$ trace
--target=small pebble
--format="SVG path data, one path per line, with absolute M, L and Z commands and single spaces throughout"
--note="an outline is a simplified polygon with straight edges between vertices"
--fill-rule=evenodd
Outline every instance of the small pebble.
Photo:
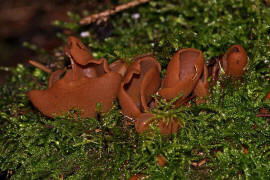
M 132 18 L 135 19 L 135 20 L 140 18 L 140 14 L 138 13 L 134 13 L 133 15 L 132 13 Z
M 82 37 L 89 37 L 90 35 L 91 34 L 87 31 L 83 31 L 85 32 L 81 32 L 80 35 Z

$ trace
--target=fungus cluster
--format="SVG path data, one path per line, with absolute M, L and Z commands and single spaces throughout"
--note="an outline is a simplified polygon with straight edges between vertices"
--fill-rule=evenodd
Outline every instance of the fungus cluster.
M 126 65 L 118 61 L 112 64 L 108 65 L 107 61 L 103 58 L 98 60 L 93 58 L 91 54 L 83 44 L 75 37 L 70 37 L 64 51 L 70 59 L 72 68 L 65 70 L 64 69 L 53 72 L 49 79 L 49 87 L 45 90 L 33 90 L 28 92 L 28 96 L 35 107 L 45 115 L 51 117 L 55 117 L 56 115 L 60 115 L 67 112 L 73 108 L 82 109 L 81 116 L 84 117 L 94 117 L 97 115 L 96 104 L 101 102 L 102 106 L 102 111 L 106 112 L 111 109 L 113 102 L 116 98 L 122 77 L 121 73 L 126 70 Z M 62 74 L 64 78 L 61 78 Z
M 102 112 L 107 112 L 112 108 L 113 102 L 118 98 L 121 108 L 122 113 L 130 118 L 135 119 L 135 128 L 138 133 L 142 133 L 146 131 L 151 123 L 158 119 L 153 119 L 154 115 L 149 112 L 149 107 L 155 107 L 155 103 L 152 95 L 157 94 L 168 101 L 180 95 L 182 96 L 174 103 L 176 107 L 182 106 L 189 99 L 196 98 L 196 103 L 203 103 L 202 97 L 207 97 L 209 86 L 208 77 L 211 76 L 213 82 L 220 78 L 220 74 L 223 70 L 227 76 L 238 78 L 242 76 L 247 62 L 247 54 L 241 45 L 235 45 L 228 49 L 224 56 L 216 60 L 207 66 L 202 51 L 192 48 L 182 49 L 176 52 L 168 64 L 166 74 L 163 80 L 160 76 L 161 66 L 154 56 L 150 55 L 143 56 L 136 58 L 130 66 L 120 60 L 108 65 L 106 58 L 94 59 L 90 51 L 75 37 L 69 37 L 67 45 L 65 47 L 65 54 L 69 57 L 71 64 L 71 69 L 62 69 L 54 72 L 50 75 L 48 89 L 44 90 L 31 90 L 27 95 L 35 107 L 46 116 L 51 117 L 65 113 L 74 107 L 82 110 L 81 117 L 96 117 L 97 113 L 96 104 L 102 103 Z M 181 125 L 178 123 L 177 119 L 173 119 L 167 123 L 161 121 L 157 121 L 161 134 L 166 135 L 177 132 Z

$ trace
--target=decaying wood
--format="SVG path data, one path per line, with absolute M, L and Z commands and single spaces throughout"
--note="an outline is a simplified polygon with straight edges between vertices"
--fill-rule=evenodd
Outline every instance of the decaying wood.
M 117 6 L 111 9 L 106 10 L 100 13 L 95 14 L 85 17 L 80 20 L 80 24 L 83 25 L 92 24 L 90 23 L 97 22 L 98 25 L 99 24 L 103 21 L 106 21 L 110 15 L 112 15 L 116 13 L 124 10 L 130 8 L 137 6 L 144 3 L 148 2 L 150 0 L 134 0 L 128 3 Z
M 52 70 L 41 64 L 33 60 L 29 60 L 28 62 L 32 65 L 50 74 L 51 72 L 52 74 Z

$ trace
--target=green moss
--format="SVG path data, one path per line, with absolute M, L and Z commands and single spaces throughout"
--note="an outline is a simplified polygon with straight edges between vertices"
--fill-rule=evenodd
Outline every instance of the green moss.
M 266 6 L 263 1 L 253 0 L 154 0 L 147 4 L 113 15 L 110 19 L 113 29 L 111 36 L 102 41 L 98 38 L 95 29 L 77 26 L 78 15 L 68 14 L 74 19 L 74 23 L 55 22 L 59 27 L 68 28 L 78 34 L 83 31 L 88 30 L 92 36 L 81 39 L 91 47 L 96 57 L 105 57 L 111 62 L 121 58 L 130 62 L 133 56 L 144 53 L 153 52 L 161 63 L 164 70 L 174 52 L 179 48 L 192 47 L 202 50 L 207 61 L 212 57 L 222 54 L 233 44 L 241 44 L 246 50 L 249 57 L 248 70 L 241 81 L 236 82 L 226 79 L 211 88 L 212 93 L 206 100 L 205 104 L 197 105 L 193 104 L 190 108 L 171 109 L 170 113 L 177 116 L 184 125 L 174 137 L 161 137 L 158 133 L 151 136 L 139 136 L 135 131 L 133 125 L 123 125 L 124 118 L 120 113 L 119 106 L 117 102 L 109 113 L 101 114 L 99 119 L 79 119 L 75 121 L 72 117 L 74 110 L 64 117 L 59 117 L 54 120 L 44 116 L 34 109 L 26 96 L 26 92 L 32 89 L 43 89 L 47 88 L 48 75 L 40 70 L 19 65 L 14 69 L 10 69 L 14 75 L 0 88 L 0 170 L 8 172 L 10 179 L 57 179 L 63 177 L 67 179 L 114 179 L 127 178 L 137 173 L 141 173 L 153 179 L 179 179 L 183 178 L 192 179 L 230 179 L 234 178 L 261 179 L 269 179 L 270 153 L 270 134 L 269 119 L 255 116 L 262 107 L 270 109 L 270 102 L 262 100 L 270 89 L 269 76 L 269 68 L 270 52 L 269 48 L 270 36 L 270 8 Z M 166 166 L 162 168 L 157 165 L 156 156 L 161 153 L 168 161 Z M 170 105 L 166 104 L 152 111 L 161 116 Z M 191 162 L 198 162 L 204 159 L 208 160 L 202 167 L 192 167 Z M 139 19 L 131 18 L 134 13 L 140 13 Z M 49 63 L 53 57 L 46 57 Z M 248 149 L 248 153 L 244 153 L 243 148 Z M 66 38 L 62 33 L 60 37 Z

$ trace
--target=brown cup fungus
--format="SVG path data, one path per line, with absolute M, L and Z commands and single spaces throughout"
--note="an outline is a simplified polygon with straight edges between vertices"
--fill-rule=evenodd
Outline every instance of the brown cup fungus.
M 246 53 L 244 49 L 241 45 L 234 45 L 230 47 L 225 54 L 222 59 L 222 66 L 227 76 L 228 75 L 232 77 L 237 78 L 238 78 L 242 76 L 244 72 L 244 68 L 246 67 L 248 60 L 247 54 Z
M 174 103 L 178 107 L 182 105 L 194 97 L 204 97 L 208 95 L 209 84 L 208 81 L 208 69 L 214 82 L 218 78 L 223 67 L 226 75 L 237 78 L 242 76 L 247 63 L 248 56 L 242 46 L 236 45 L 229 48 L 223 57 L 216 58 L 214 63 L 207 66 L 204 60 L 203 53 L 199 50 L 192 48 L 188 48 L 177 51 L 172 58 L 167 67 L 166 75 L 162 83 L 160 77 L 161 67 L 154 57 L 150 55 L 137 57 L 130 66 L 119 60 L 109 65 L 104 58 L 98 60 L 93 58 L 89 49 L 76 38 L 71 36 L 68 41 L 65 47 L 65 53 L 69 58 L 71 62 L 71 69 L 64 69 L 53 72 L 50 76 L 48 89 L 44 90 L 32 90 L 27 94 L 34 106 L 47 116 L 52 117 L 66 113 L 73 108 L 82 110 L 81 117 L 96 117 L 97 113 L 96 104 L 101 103 L 102 111 L 106 112 L 110 110 L 116 97 L 118 97 L 122 113 L 126 116 L 135 120 L 135 128 L 138 133 L 142 133 L 146 131 L 151 123 L 156 122 L 162 135 L 169 135 L 177 132 L 181 126 L 176 118 L 166 119 L 157 119 L 153 114 L 149 113 L 149 106 L 155 106 L 155 102 L 152 101 L 152 95 L 157 93 L 168 101 L 179 96 L 179 99 Z M 205 102 L 198 98 L 195 103 L 200 103 Z M 166 163 L 161 162 L 162 166 Z M 266 98 L 270 97 L 269 93 Z
M 63 78 L 60 77 L 64 72 L 64 70 L 60 70 L 53 73 L 52 74 L 49 80 L 49 88 L 45 90 L 33 90 L 28 92 L 28 96 L 35 107 L 41 111 L 45 116 L 54 117 L 57 115 L 61 115 L 69 111 L 70 109 L 75 108 L 82 110 L 81 115 L 83 117 L 94 117 L 97 115 L 96 108 L 96 103 L 102 103 L 102 112 L 107 112 L 112 106 L 118 91 L 121 79 L 122 78 L 120 74 L 111 70 L 108 65 L 106 59 L 103 58 L 99 60 L 94 59 L 85 46 L 77 39 L 73 37 L 70 37 L 65 50 L 66 54 L 70 57 L 72 69 L 68 69 Z
M 160 86 L 161 79 L 160 78 L 160 73 L 161 69 L 160 64 L 156 61 L 154 57 L 150 56 L 146 56 L 136 59 L 128 68 L 126 74 L 121 83 L 119 90 L 118 97 L 122 112 L 124 115 L 134 119 L 143 112 L 147 111 L 149 103 L 152 101 L 152 95 L 155 94 Z
M 90 60 L 94 60 L 94 59 L 90 51 L 76 38 L 71 36 L 68 41 L 67 45 L 65 47 L 65 54 L 70 58 L 74 76 L 73 78 L 77 78 L 75 77 L 82 75 L 89 77 L 93 77 L 96 76 L 96 72 L 95 67 L 92 66 L 94 65 L 89 65 Z M 124 76 L 127 69 L 127 64 L 119 60 L 109 65 L 109 69 L 112 71 L 116 72 L 123 76 Z
M 170 100 L 182 94 L 179 100 L 176 101 L 176 105 L 179 106 L 183 104 L 187 100 L 190 95 L 192 96 L 203 97 L 207 96 L 208 92 L 209 85 L 207 80 L 208 76 L 208 71 L 202 52 L 198 50 L 192 48 L 188 48 L 177 51 L 169 63 L 167 69 L 166 75 L 162 83 L 162 87 L 158 92 L 164 99 Z M 136 117 L 135 124 L 135 128 L 138 133 L 142 133 L 146 131 L 151 123 L 158 120 L 158 126 L 162 135 L 168 135 L 176 133 L 179 129 L 181 125 L 179 123 L 177 119 L 153 119 L 154 114 L 148 113 L 143 113 Z M 197 103 L 203 102 L 198 100 L 197 100 Z
M 163 97 L 168 100 L 170 100 L 180 95 L 182 95 L 178 101 L 177 99 L 176 105 L 178 106 L 182 105 L 186 98 L 191 94 L 195 87 L 195 94 L 203 96 L 207 94 L 208 85 L 207 78 L 208 74 L 204 59 L 202 52 L 196 49 L 190 48 L 186 48 L 176 52 L 171 60 L 168 65 L 166 75 L 162 84 L 161 91 L 160 89 L 158 93 Z M 203 74 L 204 70 L 206 72 Z
M 241 45 L 233 45 L 228 49 L 224 55 L 221 55 L 211 60 L 209 66 L 208 64 L 208 69 L 212 78 L 212 84 L 215 84 L 217 80 L 221 80 L 221 74 L 224 72 L 226 76 L 229 76 L 235 79 L 237 79 L 241 78 L 244 73 L 245 68 L 248 62 L 248 57 L 244 49 Z

